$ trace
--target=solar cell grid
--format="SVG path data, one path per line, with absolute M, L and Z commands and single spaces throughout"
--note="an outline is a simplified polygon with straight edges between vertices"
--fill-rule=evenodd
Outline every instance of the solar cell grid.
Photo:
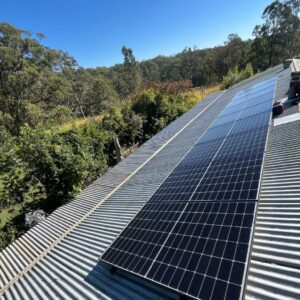
M 222 142 L 222 139 L 219 139 L 198 145 L 194 147 L 186 158 L 176 167 L 172 173 L 164 182 L 159 188 L 149 201 L 178 200 L 188 200 L 192 194 L 195 186 L 196 186 L 208 167 L 214 156 L 216 151 L 220 146 Z M 203 154 L 200 157 L 199 153 Z
M 239 299 L 242 292 L 242 287 L 246 267 L 252 228 L 268 129 L 272 107 L 272 97 L 276 81 L 272 79 L 263 83 L 239 92 L 215 121 L 178 165 L 122 233 L 102 256 L 102 260 L 161 284 L 179 292 L 198 299 Z
M 208 281 L 212 284 L 211 295 L 219 296 L 224 295 L 224 299 L 231 299 L 233 290 L 240 291 L 242 282 L 241 272 L 237 273 L 236 270 L 243 271 L 247 256 L 248 248 L 248 241 L 250 237 L 256 202 L 226 202 L 222 203 L 200 202 L 183 202 L 179 203 L 147 203 L 144 208 L 136 217 L 125 230 L 126 234 L 108 249 L 104 258 L 124 269 L 132 269 L 133 272 L 193 296 L 203 298 Z M 224 289 L 221 294 L 216 283 L 220 280 L 224 282 Z M 116 249 L 119 254 L 115 255 Z
M 229 135 L 216 155 L 215 151 L 207 152 L 207 156 L 198 154 L 202 152 L 201 144 L 193 149 L 193 155 L 182 162 L 163 184 L 150 201 L 173 201 L 188 200 L 192 196 L 192 200 L 255 200 L 257 197 L 257 188 L 258 186 L 268 127 L 267 126 L 258 130 L 250 130 L 245 133 Z M 197 162 L 197 156 L 201 158 Z M 209 150 L 208 144 L 205 149 Z
M 212 126 L 209 130 L 207 130 L 205 134 L 202 137 L 196 144 L 205 143 L 212 140 L 221 139 L 221 138 L 224 139 L 229 132 L 232 127 L 234 123 L 234 121 L 231 122 L 217 127 L 214 127 L 214 123 Z
M 236 111 L 230 114 L 228 114 L 218 118 L 213 124 L 212 126 L 213 128 L 216 127 L 229 123 L 234 122 L 239 115 L 240 114 L 240 110 Z
M 214 140 L 199 144 L 196 144 L 193 148 L 184 159 L 184 160 L 181 161 L 179 165 L 175 168 L 174 172 L 175 174 L 177 170 L 183 166 L 187 165 L 196 164 L 199 162 L 203 163 L 204 162 L 211 161 L 213 158 L 216 152 L 219 148 L 221 145 L 223 141 L 223 139 L 214 139 Z M 201 155 L 198 154 L 201 153 Z
M 254 86 L 240 92 L 237 95 L 228 105 L 225 109 L 232 109 L 233 107 L 234 106 L 239 105 L 243 102 L 246 102 L 247 107 L 248 106 L 252 106 L 265 101 L 269 101 L 270 97 L 272 97 L 273 96 L 275 80 L 271 79 L 267 81 L 269 82 L 268 83 L 260 84 Z
M 238 119 L 241 119 L 246 118 L 251 116 L 256 115 L 263 112 L 269 112 L 270 110 L 270 102 L 268 101 L 266 101 L 259 104 L 255 105 L 251 107 L 245 107 L 239 116 Z
M 243 91 L 241 91 L 236 94 L 236 95 L 232 100 L 227 106 L 225 109 L 226 111 L 226 109 L 230 109 L 234 106 L 237 106 L 238 105 L 243 107 L 244 104 L 247 99 L 245 95 L 245 92 Z
M 228 136 L 226 140 L 223 144 L 221 149 L 216 156 L 214 160 L 223 159 L 228 159 L 232 158 L 237 159 L 237 155 L 243 154 L 246 158 L 248 151 L 252 151 L 256 149 L 264 150 L 266 138 L 268 130 L 268 126 L 254 130 L 250 130 L 246 132 L 235 134 Z
M 271 93 L 267 93 L 269 94 L 266 94 L 262 96 L 258 97 L 253 97 L 255 98 L 250 99 L 250 101 L 246 101 L 245 104 L 245 108 L 247 108 L 252 107 L 265 102 L 269 102 L 272 97 L 273 94 Z
M 232 130 L 230 132 L 231 134 L 235 134 L 247 131 L 257 129 L 255 128 L 260 128 L 268 126 L 270 121 L 270 111 L 266 111 L 268 112 L 263 112 L 259 114 L 251 116 L 247 118 L 237 120 L 233 126 Z
M 219 118 L 226 116 L 233 113 L 241 111 L 245 105 L 245 103 L 240 103 L 240 104 L 229 107 L 227 106 L 225 110 L 219 115 Z M 217 118 L 216 122 L 218 120 Z

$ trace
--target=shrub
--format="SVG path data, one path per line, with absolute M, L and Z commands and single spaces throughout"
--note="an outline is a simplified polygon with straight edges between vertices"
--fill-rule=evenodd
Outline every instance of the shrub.
M 248 63 L 244 69 L 242 69 L 239 71 L 237 66 L 236 65 L 233 69 L 229 69 L 229 70 L 226 76 L 223 76 L 222 88 L 225 89 L 226 89 L 235 84 L 241 81 L 250 77 L 254 75 L 253 69 L 251 63 Z

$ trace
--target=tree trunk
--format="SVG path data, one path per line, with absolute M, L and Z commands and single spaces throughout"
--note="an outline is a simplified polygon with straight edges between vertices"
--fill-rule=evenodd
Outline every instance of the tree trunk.
M 80 110 L 83 117 L 85 120 L 86 117 L 83 110 L 81 103 L 77 95 L 75 96 L 77 97 L 75 97 L 79 105 Z
M 119 141 L 117 137 L 114 138 L 114 143 L 116 151 L 116 155 L 117 159 L 118 162 L 122 160 L 123 158 L 121 151 L 121 147 Z

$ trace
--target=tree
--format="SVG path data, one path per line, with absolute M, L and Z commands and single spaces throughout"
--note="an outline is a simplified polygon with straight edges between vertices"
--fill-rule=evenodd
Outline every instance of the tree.
M 239 72 L 238 66 L 233 67 L 235 68 L 229 69 L 229 70 L 226 76 L 223 76 L 222 88 L 225 89 L 226 89 L 238 82 L 242 80 L 244 80 L 254 75 L 254 72 L 251 63 L 248 63 L 244 69 L 241 69 Z
M 265 8 L 262 17 L 265 22 L 264 24 L 255 26 L 253 33 L 255 37 L 252 49 L 252 58 L 256 68 L 266 69 L 268 67 L 278 64 L 287 58 L 292 57 L 300 51 L 300 40 L 299 36 L 300 30 L 300 24 L 299 15 L 300 5 L 298 0 L 287 1 L 283 3 L 277 0 L 273 2 Z
M 124 63 L 119 69 L 121 77 L 121 84 L 123 85 L 121 89 L 120 90 L 123 95 L 124 96 L 128 96 L 128 95 L 136 92 L 139 88 L 142 81 L 142 76 L 140 68 L 137 62 L 134 57 L 132 49 L 131 49 L 124 46 L 122 48 L 122 53 L 124 57 Z M 118 71 L 117 67 L 115 70 Z
M 299 17 L 300 7 L 300 1 L 298 0 L 290 0 L 285 2 L 286 6 L 285 19 L 283 22 L 283 30 L 282 34 L 285 35 L 286 48 L 287 52 L 286 55 L 291 58 L 297 54 L 299 54 L 300 48 L 300 21 Z
M 65 53 L 49 49 L 40 44 L 38 40 L 28 32 L 14 27 L 6 23 L 0 23 L 0 110 L 4 113 L 8 114 L 14 119 L 14 125 L 13 129 L 14 133 L 18 133 L 22 124 L 23 124 L 26 116 L 26 106 L 29 102 L 34 103 L 43 101 L 49 103 L 59 101 L 64 98 L 63 79 L 60 73 L 64 67 L 69 67 L 76 62 Z
M 69 84 L 69 95 L 67 99 L 66 105 L 73 110 L 75 114 L 85 118 L 87 113 L 85 110 L 86 109 L 85 104 L 88 98 L 88 93 L 91 88 L 93 80 L 93 76 L 89 72 L 83 68 L 74 69 L 70 68 L 64 70 L 64 75 L 67 79 Z
M 141 116 L 137 114 L 135 114 L 131 107 L 128 104 L 123 107 L 122 112 L 123 117 L 126 125 L 124 129 L 123 135 L 121 137 L 121 142 L 127 145 L 128 146 L 130 146 L 140 141 L 141 141 L 143 134 L 143 120 Z
M 181 72 L 183 79 L 185 79 L 193 81 L 193 75 L 195 74 L 195 70 L 197 66 L 198 62 L 198 59 L 196 51 L 196 47 L 192 48 L 194 49 L 188 48 L 187 47 L 182 51 L 181 56 L 181 64 L 180 69 L 181 67 Z
M 84 104 L 86 107 L 86 111 L 91 115 L 98 114 L 109 108 L 111 106 L 115 104 L 118 98 L 118 96 L 113 87 L 109 81 L 103 77 L 98 76 L 100 77 L 93 78 L 92 85 L 90 89 L 87 94 L 87 99 Z
M 142 77 L 144 81 L 160 81 L 160 68 L 158 64 L 153 60 L 150 60 L 146 61 L 142 61 L 139 65 L 142 73 Z
M 87 174 L 87 168 L 89 164 L 89 156 L 85 155 L 85 145 L 80 141 L 80 137 L 72 135 L 73 139 L 64 136 L 57 133 L 49 133 L 39 129 L 32 130 L 29 126 L 24 126 L 20 133 L 18 155 L 26 168 L 27 172 L 27 177 L 31 179 L 36 179 L 45 192 L 45 199 L 44 204 L 47 209 L 53 209 L 55 208 L 74 196 L 80 189 Z
M 248 78 L 254 75 L 254 73 L 251 63 L 248 63 L 245 68 L 241 70 L 241 80 L 243 80 Z
M 246 55 L 245 50 L 245 44 L 240 37 L 236 34 L 229 34 L 227 40 L 224 44 L 225 44 L 224 63 L 226 65 L 227 71 L 237 65 L 239 66 L 237 67 L 242 67 L 245 60 Z

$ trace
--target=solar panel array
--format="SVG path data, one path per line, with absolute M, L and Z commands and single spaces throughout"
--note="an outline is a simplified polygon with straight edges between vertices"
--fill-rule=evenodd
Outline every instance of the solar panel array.
M 275 79 L 270 79 L 242 91 L 237 94 L 184 158 L 124 230 L 101 257 L 103 261 L 141 276 L 194 298 L 203 299 L 239 299 L 242 293 L 242 286 L 245 275 L 259 186 L 266 141 L 272 108 Z

